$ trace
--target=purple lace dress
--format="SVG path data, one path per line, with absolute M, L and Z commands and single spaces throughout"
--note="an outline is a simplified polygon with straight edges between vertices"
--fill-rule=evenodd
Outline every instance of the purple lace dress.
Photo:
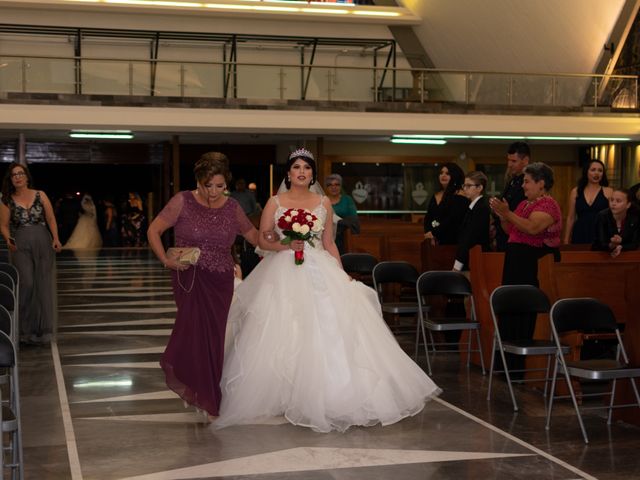
M 174 227 L 177 247 L 200 247 L 201 254 L 198 264 L 181 273 L 173 272 L 173 292 L 177 307 L 177 316 L 169 342 L 160 362 L 165 374 L 168 387 L 188 403 L 217 416 L 221 398 L 220 383 L 224 354 L 225 329 L 234 286 L 234 263 L 230 251 L 236 235 L 247 234 L 253 227 L 237 202 L 230 198 L 220 208 L 208 208 L 198 203 L 191 191 L 183 191 L 173 197 L 159 215 L 166 222 Z

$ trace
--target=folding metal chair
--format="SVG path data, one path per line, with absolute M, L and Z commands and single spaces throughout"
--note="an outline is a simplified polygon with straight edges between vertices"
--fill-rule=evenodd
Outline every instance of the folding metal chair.
M 509 391 L 512 400 L 514 411 L 519 411 L 513 388 L 513 382 L 541 381 L 539 378 L 533 379 L 511 380 L 511 373 L 520 372 L 545 371 L 544 398 L 547 394 L 548 379 L 551 358 L 556 352 L 556 343 L 552 340 L 503 340 L 499 327 L 499 319 L 501 315 L 522 315 L 548 313 L 550 308 L 550 303 L 545 293 L 538 288 L 530 285 L 507 285 L 496 288 L 492 293 L 490 299 L 490 304 L 494 329 L 494 334 L 492 344 L 492 351 L 487 400 L 491 398 L 493 374 L 503 372 L 506 378 Z M 525 357 L 546 355 L 548 359 L 546 369 L 529 369 L 509 370 L 506 359 L 506 353 Z M 499 351 L 503 366 L 503 370 L 494 372 L 496 348 Z M 562 346 L 562 351 L 566 353 L 570 351 L 569 346 Z
M 453 345 L 460 346 L 456 343 L 435 342 L 431 332 L 462 331 L 469 331 L 467 350 L 462 350 L 458 348 L 446 352 L 467 352 L 467 366 L 470 366 L 471 352 L 479 352 L 483 375 L 485 374 L 485 370 L 479 332 L 480 324 L 476 319 L 474 303 L 470 281 L 461 273 L 452 271 L 431 271 L 421 274 L 416 283 L 416 293 L 418 298 L 419 314 L 419 320 L 416 331 L 415 356 L 416 361 L 418 356 L 420 332 L 422 335 L 429 374 L 432 374 L 427 344 L 425 326 L 429 333 L 433 354 L 437 351 L 435 346 Z M 469 298 L 470 302 L 470 310 L 469 319 L 465 317 L 434 317 L 429 315 L 429 309 L 425 302 L 425 296 L 433 296 L 431 295 L 458 296 Z M 474 350 L 471 344 L 471 331 L 475 331 L 478 348 Z
M 401 287 L 410 287 L 413 293 L 416 281 L 419 275 L 417 269 L 407 262 L 399 261 L 384 261 L 376 264 L 372 272 L 374 288 L 378 294 L 383 313 L 389 313 L 393 315 L 395 320 L 399 315 L 408 314 L 418 315 L 418 303 L 416 299 L 409 301 L 404 301 L 401 297 L 396 301 L 385 301 L 383 297 L 383 285 L 395 284 Z
M 20 289 L 19 273 L 15 266 L 9 263 L 0 262 L 0 272 L 3 272 L 9 275 L 12 279 L 14 283 L 14 294 L 16 307 L 13 313 L 14 321 L 15 324 L 12 330 L 11 338 L 17 348 L 19 348 L 19 321 Z
M 0 475 L 4 478 L 5 468 L 10 468 L 12 472 L 11 478 L 23 480 L 24 475 L 22 445 L 22 435 L 20 411 L 18 367 L 16 352 L 14 345 L 10 338 L 4 331 L 0 331 L 0 368 L 6 369 L 9 378 L 8 401 L 5 406 L 2 396 L 2 390 L 0 390 L 0 426 L 2 433 L 2 441 L 0 455 Z M 11 451 L 11 463 L 4 464 L 4 450 Z M 5 324 L 0 320 L 0 327 L 7 328 Z M 5 440 L 8 436 L 9 444 L 5 447 Z
M 10 312 L 12 320 L 10 333 L 8 333 L 13 341 L 18 338 L 18 331 L 17 314 L 18 306 L 14 292 L 14 291 L 4 284 L 0 283 L 0 305 Z
M 582 410 L 608 408 L 608 417 L 607 424 L 611 423 L 613 408 L 640 407 L 640 397 L 635 380 L 636 377 L 640 377 L 640 368 L 630 366 L 628 357 L 613 313 L 607 305 L 593 298 L 572 298 L 557 301 L 551 309 L 550 319 L 553 338 L 556 345 L 556 360 L 554 368 L 550 399 L 547 414 L 546 430 L 550 428 L 551 417 L 555 392 L 556 380 L 558 373 L 564 376 L 583 436 L 585 443 L 588 443 L 588 438 L 571 378 L 591 380 L 612 380 L 612 390 L 604 394 L 580 394 L 581 398 L 600 395 L 610 395 L 609 406 L 582 407 Z M 561 334 L 570 331 L 611 333 L 617 342 L 615 358 L 591 359 L 572 361 L 565 360 L 559 339 Z M 620 405 L 614 405 L 616 384 L 619 379 L 629 379 L 636 398 L 636 403 Z
M 367 253 L 345 253 L 340 257 L 344 270 L 358 280 L 366 284 L 373 285 L 372 274 L 374 268 L 379 261 L 372 255 Z

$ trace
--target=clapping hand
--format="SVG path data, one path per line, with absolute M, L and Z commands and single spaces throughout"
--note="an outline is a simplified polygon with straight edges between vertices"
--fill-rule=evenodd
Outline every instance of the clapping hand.
M 509 205 L 505 199 L 499 199 L 493 196 L 489 201 L 490 207 L 495 214 L 502 218 L 509 210 Z

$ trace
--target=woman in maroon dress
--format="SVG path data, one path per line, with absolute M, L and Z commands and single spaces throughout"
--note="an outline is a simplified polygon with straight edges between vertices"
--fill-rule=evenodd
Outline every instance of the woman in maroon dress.
M 217 416 L 221 398 L 219 382 L 223 366 L 225 329 L 234 286 L 234 262 L 230 251 L 236 235 L 243 235 L 252 245 L 257 243 L 258 233 L 235 200 L 224 195 L 230 176 L 225 155 L 208 153 L 197 162 L 194 169 L 197 186 L 195 190 L 181 192 L 174 196 L 154 220 L 148 230 L 148 238 L 151 248 L 165 267 L 172 270 L 172 285 L 177 308 L 177 316 L 169 342 L 160 362 L 165 373 L 167 385 L 187 403 L 205 411 L 212 416 Z M 174 227 L 176 247 L 197 247 L 202 251 L 199 260 L 195 266 L 178 264 L 178 260 L 167 255 L 160 238 L 163 232 Z

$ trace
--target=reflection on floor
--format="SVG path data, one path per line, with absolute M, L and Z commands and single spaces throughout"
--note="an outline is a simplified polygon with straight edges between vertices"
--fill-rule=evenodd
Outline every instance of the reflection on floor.
M 21 369 L 26 479 L 184 479 L 203 478 L 314 479 L 518 478 L 637 478 L 640 467 L 640 430 L 619 424 L 608 428 L 602 418 L 594 415 L 586 418 L 593 443 L 585 448 L 571 409 L 558 409 L 550 433 L 545 432 L 543 399 L 538 393 L 520 389 L 521 412 L 514 416 L 501 381 L 491 403 L 485 400 L 487 380 L 474 368 L 467 372 L 454 357 L 437 356 L 434 379 L 445 391 L 440 399 L 430 402 L 419 415 L 388 427 L 354 428 L 345 433 L 318 434 L 276 419 L 268 424 L 237 427 L 216 431 L 202 423 L 202 418 L 167 389 L 157 362 L 170 333 L 175 311 L 167 272 L 145 251 L 116 251 L 61 255 L 58 260 L 58 288 L 59 316 L 58 341 L 50 348 L 24 347 L 21 352 Z

